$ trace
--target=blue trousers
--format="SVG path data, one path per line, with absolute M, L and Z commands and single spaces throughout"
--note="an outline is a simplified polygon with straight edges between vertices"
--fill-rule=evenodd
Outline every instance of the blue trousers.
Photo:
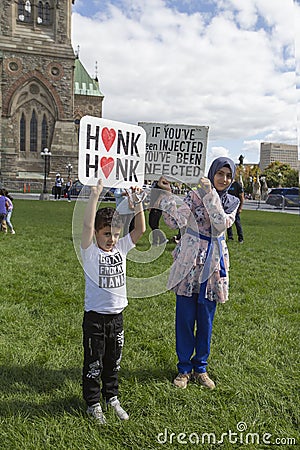
M 193 294 L 193 297 L 180 296 L 176 295 L 176 350 L 178 358 L 178 362 L 177 366 L 180 373 L 189 373 L 193 371 L 200 373 L 206 372 L 207 360 L 210 353 L 210 345 L 212 332 L 212 328 L 216 307 L 216 302 L 203 298 L 199 298 L 199 294 Z

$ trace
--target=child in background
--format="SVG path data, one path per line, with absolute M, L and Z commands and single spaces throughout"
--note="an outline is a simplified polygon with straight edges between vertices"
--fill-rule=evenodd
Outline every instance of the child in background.
M 7 210 L 7 201 L 3 191 L 1 188 L 0 193 L 0 230 L 4 232 L 5 233 L 7 233 L 7 226 L 6 222 Z
M 144 213 L 142 203 L 137 196 L 140 192 L 139 188 L 132 188 L 135 214 L 135 227 L 130 233 L 119 239 L 122 225 L 119 214 L 112 208 L 102 208 L 96 211 L 98 199 L 103 189 L 102 180 L 99 180 L 96 187 L 92 187 L 88 203 L 85 211 L 81 245 L 81 251 L 86 282 L 85 293 L 85 307 L 83 325 L 84 364 L 83 369 L 83 396 L 87 406 L 87 413 L 100 424 L 105 424 L 106 420 L 100 404 L 100 377 L 102 382 L 101 392 L 106 405 L 112 408 L 121 420 L 129 420 L 127 412 L 121 407 L 118 397 L 118 372 L 120 364 L 124 339 L 123 320 L 122 312 L 128 303 L 126 289 L 126 256 L 146 230 Z

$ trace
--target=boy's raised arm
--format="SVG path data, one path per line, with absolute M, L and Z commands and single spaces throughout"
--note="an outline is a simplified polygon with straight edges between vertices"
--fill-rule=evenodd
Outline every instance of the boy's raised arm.
M 141 192 L 141 188 L 133 188 L 133 194 L 132 196 L 134 201 L 135 219 L 135 224 L 134 228 L 130 233 L 131 238 L 133 243 L 136 244 L 140 237 L 145 233 L 146 229 L 145 217 L 143 207 L 143 202 L 138 199 L 135 194 L 139 194 Z
M 96 212 L 97 204 L 100 194 L 102 193 L 103 187 L 102 179 L 98 179 L 97 186 L 91 188 L 90 196 L 85 210 L 81 242 L 81 247 L 84 249 L 88 248 L 91 244 L 93 240 L 94 230 L 94 224 Z

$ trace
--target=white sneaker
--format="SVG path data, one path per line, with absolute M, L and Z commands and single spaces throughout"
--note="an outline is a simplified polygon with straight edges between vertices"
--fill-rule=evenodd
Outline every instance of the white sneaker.
M 15 234 L 15 230 L 11 230 L 11 234 Z
M 101 407 L 99 403 L 96 404 L 91 406 L 90 405 L 87 409 L 87 414 L 91 416 L 94 419 L 100 424 L 106 424 L 106 420 Z
M 129 415 L 127 413 L 121 406 L 119 401 L 117 397 L 116 396 L 111 398 L 110 398 L 107 404 L 109 407 L 113 408 L 115 412 L 119 419 L 123 420 L 127 420 L 129 419 Z

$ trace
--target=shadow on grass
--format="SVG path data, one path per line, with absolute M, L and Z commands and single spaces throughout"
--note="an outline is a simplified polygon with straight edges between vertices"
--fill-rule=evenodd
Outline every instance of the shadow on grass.
M 79 396 L 72 394 L 67 396 L 65 385 L 74 383 L 79 386 L 81 382 L 81 370 L 77 368 L 54 370 L 38 366 L 34 363 L 23 367 L 19 366 L 0 366 L 0 382 L 2 393 L 0 401 L 0 416 L 6 416 L 7 417 L 19 415 L 27 417 L 41 417 L 50 414 L 61 414 L 65 412 L 75 415 L 83 408 L 83 402 Z
M 81 382 L 81 368 L 65 368 L 56 370 L 43 367 L 35 363 L 24 366 L 0 366 L 0 382 L 2 393 L 0 397 L 0 416 L 5 417 L 21 416 L 28 418 L 44 417 L 48 415 L 61 415 L 65 413 L 76 415 L 80 414 L 85 408 L 84 402 L 80 394 L 78 395 L 74 394 L 68 395 L 68 391 L 72 389 L 72 385 L 76 386 L 76 389 L 80 388 Z M 168 367 L 148 368 L 135 370 L 128 368 L 121 369 L 120 374 L 120 382 L 124 381 L 125 383 L 133 381 L 141 386 L 153 383 L 158 385 L 162 384 L 172 386 L 172 382 L 176 369 Z
M 173 376 L 177 374 L 176 367 L 143 367 L 143 368 L 131 370 L 130 368 L 121 368 L 120 375 L 120 379 L 123 379 L 127 381 L 134 380 L 140 384 L 149 384 L 149 381 L 154 382 L 163 382 L 167 381 L 168 382 L 173 380 Z

